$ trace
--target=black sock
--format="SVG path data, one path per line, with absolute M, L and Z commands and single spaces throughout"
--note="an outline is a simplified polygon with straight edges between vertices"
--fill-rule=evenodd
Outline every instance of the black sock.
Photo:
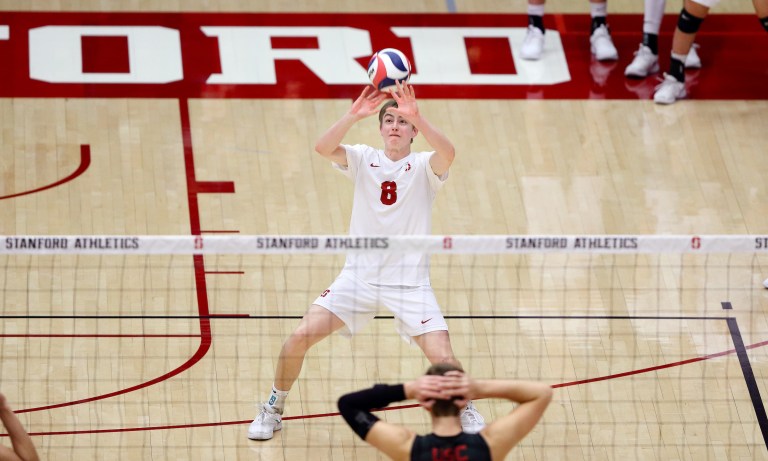
M 767 31 L 768 31 L 768 15 L 767 17 L 759 18 L 759 20 L 763 28 Z
M 643 34 L 642 44 L 648 47 L 653 53 L 653 54 L 658 55 L 658 34 L 644 33 Z
M 543 18 L 542 16 L 534 15 L 529 15 L 528 18 L 528 24 L 539 29 L 544 33 L 545 31 L 543 23 Z
M 597 16 L 592 18 L 591 27 L 590 33 L 594 33 L 594 31 L 602 25 L 607 25 L 607 20 L 605 16 Z
M 683 82 L 685 81 L 684 67 L 684 61 L 676 58 L 672 56 L 670 63 L 670 67 L 669 74 L 676 78 L 678 81 Z

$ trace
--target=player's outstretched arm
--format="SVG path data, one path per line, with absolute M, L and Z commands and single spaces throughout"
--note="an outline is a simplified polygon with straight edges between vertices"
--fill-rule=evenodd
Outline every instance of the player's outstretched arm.
M 345 166 L 347 165 L 346 152 L 340 145 L 344 137 L 352 126 L 358 121 L 378 112 L 378 107 L 387 97 L 386 93 L 379 92 L 368 84 L 364 89 L 359 97 L 355 100 L 347 113 L 346 113 L 324 133 L 320 136 L 315 145 L 316 152 L 335 163 Z
M 430 159 L 430 164 L 434 173 L 439 176 L 443 175 L 450 167 L 455 157 L 455 149 L 452 143 L 443 133 L 424 117 L 420 114 L 416 100 L 415 92 L 412 86 L 396 81 L 397 91 L 392 93 L 394 100 L 398 103 L 398 107 L 390 110 L 394 113 L 401 116 L 414 125 L 422 134 L 430 146 L 435 150 L 435 154 Z
M 490 447 L 493 459 L 504 459 L 511 449 L 521 441 L 537 424 L 552 399 L 553 391 L 550 385 L 536 382 L 509 380 L 476 380 L 472 385 L 472 390 L 466 393 L 474 398 L 504 398 L 520 404 L 507 415 L 496 420 L 484 428 L 480 433 L 484 436 Z
M 0 461 L 16 461 L 20 460 L 27 461 L 38 461 L 39 459 L 36 450 L 32 441 L 20 422 L 9 406 L 4 395 L 0 392 L 0 419 L 5 427 L 11 440 L 13 446 L 13 450 L 0 445 Z

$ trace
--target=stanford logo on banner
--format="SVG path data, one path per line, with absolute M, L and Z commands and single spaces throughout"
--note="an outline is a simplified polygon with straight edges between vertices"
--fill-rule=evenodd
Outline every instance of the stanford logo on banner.
M 365 66 L 372 52 L 389 46 L 401 49 L 411 58 L 414 70 L 411 82 L 419 87 L 420 97 L 463 98 L 646 98 L 656 82 L 637 82 L 627 85 L 621 71 L 615 73 L 616 62 L 608 64 L 591 61 L 585 34 L 589 19 L 587 15 L 564 15 L 560 27 L 564 32 L 548 29 L 545 54 L 539 62 L 519 59 L 519 50 L 526 32 L 525 15 L 441 14 L 293 14 L 125 13 L 18 13 L 0 15 L 0 59 L 5 64 L 0 72 L 0 97 L 219 97 L 284 98 L 354 97 L 368 81 Z M 618 15 L 612 18 L 613 29 L 635 29 L 637 37 L 616 34 L 617 46 L 635 49 L 642 19 L 641 15 Z M 765 93 L 766 85 L 757 85 L 757 97 Z M 715 92 L 714 98 L 738 97 Z

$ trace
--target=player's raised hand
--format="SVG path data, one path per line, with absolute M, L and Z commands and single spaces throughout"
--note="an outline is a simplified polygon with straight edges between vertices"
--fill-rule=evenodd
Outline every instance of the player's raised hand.
M 457 371 L 451 371 L 443 374 L 444 381 L 441 382 L 442 391 L 454 399 L 454 403 L 460 408 L 466 406 L 468 402 L 476 397 L 476 382 L 463 372 Z
M 421 402 L 434 399 L 445 399 L 450 398 L 450 395 L 444 391 L 443 380 L 443 376 L 429 375 L 425 375 L 418 378 L 417 380 L 410 382 L 406 388 L 406 395 L 410 398 L 412 398 Z
M 412 123 L 419 115 L 419 111 L 416 99 L 415 91 L 412 86 L 407 83 L 403 83 L 396 79 L 396 90 L 391 93 L 393 98 L 397 103 L 398 107 L 391 109 L 395 114 L 401 116 Z
M 354 101 L 350 109 L 350 113 L 360 118 L 363 118 L 377 113 L 381 104 L 387 99 L 387 94 L 379 91 L 370 85 L 366 85 L 359 97 Z

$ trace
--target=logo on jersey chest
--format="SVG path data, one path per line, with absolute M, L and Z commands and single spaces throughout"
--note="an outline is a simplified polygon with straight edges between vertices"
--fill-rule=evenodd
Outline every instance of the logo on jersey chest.
M 399 168 L 405 172 L 407 172 L 411 170 L 412 168 L 411 164 L 412 163 L 408 162 L 404 165 L 404 167 Z M 382 166 L 381 165 L 371 162 L 369 165 L 369 167 L 374 168 L 379 168 Z

